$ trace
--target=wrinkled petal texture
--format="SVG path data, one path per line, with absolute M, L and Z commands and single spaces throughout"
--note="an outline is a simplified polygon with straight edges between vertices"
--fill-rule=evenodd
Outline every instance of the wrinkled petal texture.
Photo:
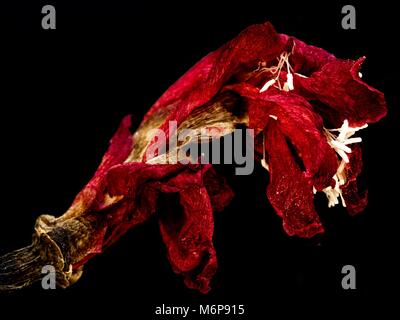
M 314 206 L 313 188 L 319 191 L 334 185 L 333 177 L 341 161 L 328 142 L 324 128 L 339 128 L 345 119 L 354 127 L 378 121 L 386 115 L 386 106 L 383 94 L 360 80 L 359 71 L 364 58 L 354 61 L 337 59 L 334 55 L 289 36 L 277 33 L 270 23 L 251 26 L 217 50 L 204 57 L 166 91 L 145 116 L 142 124 L 148 123 L 155 117 L 160 119 L 156 126 L 169 136 L 169 121 L 177 121 L 178 127 L 195 109 L 210 103 L 219 93 L 231 91 L 240 96 L 242 111 L 248 114 L 248 127 L 255 130 L 256 152 L 264 154 L 269 165 L 270 177 L 267 196 L 277 214 L 282 217 L 284 230 L 289 235 L 311 237 L 324 231 Z M 234 195 L 223 177 L 219 177 L 211 165 L 147 164 L 145 158 L 138 161 L 125 161 L 131 153 L 135 142 L 130 131 L 130 119 L 125 118 L 111 142 L 110 147 L 94 177 L 77 197 L 67 213 L 68 218 L 84 213 L 89 216 L 99 216 L 100 226 L 95 247 L 91 249 L 90 254 L 99 252 L 113 243 L 129 229 L 157 214 L 162 238 L 165 244 L 168 258 L 174 271 L 184 277 L 186 286 L 208 293 L 211 279 L 217 268 L 216 253 L 212 241 L 214 226 L 213 211 L 223 211 Z M 362 168 L 361 148 L 355 147 L 349 156 L 350 162 L 346 167 L 347 182 L 342 188 L 348 211 L 352 214 L 362 211 L 367 203 L 366 192 L 360 195 L 357 186 L 357 180 Z M 260 94 L 260 87 L 269 79 L 267 71 L 254 76 L 261 65 L 267 68 L 275 65 L 283 52 L 290 53 L 288 60 L 294 77 L 294 90 L 287 92 L 273 86 Z M 164 196 L 178 203 L 179 211 L 165 209 L 165 212 L 158 213 L 157 201 Z M 288 71 L 282 71 L 279 77 L 286 78 Z M 89 254 L 77 267 L 88 260 Z
M 323 123 L 322 119 L 305 99 L 298 95 L 274 91 L 274 93 L 259 93 L 259 90 L 249 85 L 237 85 L 228 87 L 228 88 L 237 92 L 246 98 L 249 111 L 249 127 L 258 131 L 264 130 L 270 122 L 276 122 L 279 129 L 287 139 L 293 146 L 305 169 L 306 176 L 314 180 L 314 185 L 319 191 L 331 184 L 331 180 L 337 169 L 337 158 L 335 153 L 329 145 L 323 132 Z M 276 120 L 271 117 L 278 117 Z
M 358 146 L 353 149 L 350 155 L 350 163 L 346 167 L 347 180 L 346 184 L 342 188 L 343 192 L 343 196 L 346 202 L 347 209 L 350 215 L 354 215 L 363 211 L 366 207 L 368 203 L 368 192 L 367 190 L 362 193 L 359 192 L 358 187 L 358 178 L 361 173 L 362 169 L 362 155 L 361 148 Z
M 377 122 L 386 115 L 386 105 L 384 97 L 382 93 L 363 82 L 359 76 L 359 70 L 365 59 L 364 57 L 356 61 L 346 60 L 336 60 L 328 63 L 322 67 L 320 71 L 314 73 L 308 78 L 298 78 L 302 92 L 310 100 L 316 100 L 323 103 L 324 107 L 319 110 L 321 113 L 333 127 L 339 127 L 345 119 L 349 120 L 350 125 L 354 127 L 361 126 L 367 123 Z
M 268 187 L 267 196 L 278 215 L 282 217 L 284 230 L 290 235 L 298 235 L 304 237 L 309 237 L 324 231 L 313 205 L 313 193 L 311 181 L 305 177 L 305 175 L 294 160 L 286 140 L 284 136 L 279 129 L 277 123 L 271 123 L 267 131 L 266 144 L 268 151 L 270 167 L 270 184 Z

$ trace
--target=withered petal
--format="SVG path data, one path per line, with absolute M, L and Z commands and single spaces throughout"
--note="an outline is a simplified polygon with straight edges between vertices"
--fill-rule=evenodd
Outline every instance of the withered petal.
M 284 136 L 276 123 L 271 122 L 266 129 L 266 143 L 269 160 L 270 176 L 270 183 L 267 190 L 267 194 L 268 198 L 278 215 L 282 217 L 284 229 L 288 235 L 295 235 L 308 238 L 324 231 L 323 227 L 315 210 L 313 201 L 314 197 L 312 187 L 312 181 L 306 177 L 299 167 L 294 159 Z
M 279 129 L 294 147 L 297 154 L 304 166 L 306 176 L 313 179 L 314 186 L 317 190 L 321 190 L 331 184 L 333 175 L 336 173 L 338 162 L 337 157 L 333 149 L 328 144 L 324 131 L 322 118 L 316 113 L 311 105 L 302 97 L 293 93 L 279 92 L 272 90 L 261 94 L 258 89 L 246 84 L 231 85 L 228 88 L 237 92 L 245 99 L 248 108 L 249 118 L 249 128 L 253 128 L 257 133 L 264 129 L 270 122 L 275 122 Z
M 350 215 L 354 215 L 364 211 L 368 203 L 368 189 L 361 193 L 358 187 L 358 178 L 362 171 L 363 162 L 362 161 L 362 152 L 360 146 L 356 146 L 352 148 L 352 152 L 349 156 L 350 163 L 345 166 L 347 179 L 346 183 L 341 187 L 344 199 L 346 204 L 346 208 Z
M 363 57 L 356 61 L 348 60 L 335 60 L 324 65 L 321 70 L 314 73 L 308 78 L 297 77 L 296 80 L 300 86 L 302 94 L 310 100 L 314 100 L 319 101 L 323 105 L 318 109 L 322 116 L 328 120 L 329 124 L 335 127 L 340 127 L 343 121 L 347 119 L 352 127 L 356 127 L 361 126 L 367 123 L 373 123 L 378 121 L 385 116 L 387 112 L 385 99 L 383 93 L 363 82 L 359 76 L 359 70 L 366 57 Z

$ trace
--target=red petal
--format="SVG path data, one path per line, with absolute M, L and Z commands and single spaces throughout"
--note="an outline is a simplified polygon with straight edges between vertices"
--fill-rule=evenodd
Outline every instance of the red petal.
M 287 47 L 286 51 L 291 53 L 290 58 L 290 62 L 293 68 L 293 71 L 301 74 L 305 76 L 308 76 L 315 72 L 320 70 L 323 66 L 329 62 L 336 60 L 336 57 L 323 49 L 307 44 L 302 41 L 292 37 L 282 34 L 280 34 L 282 41 L 287 42 L 286 48 Z
M 128 156 L 132 150 L 133 144 L 132 135 L 130 131 L 131 123 L 131 116 L 126 116 L 122 121 L 117 131 L 114 135 L 110 142 L 110 145 L 93 177 L 82 190 L 78 193 L 71 206 L 65 214 L 64 218 L 75 216 L 87 210 L 94 205 L 101 206 L 102 200 L 102 196 L 101 195 L 104 188 L 104 178 L 112 166 L 122 163 Z
M 185 118 L 196 107 L 202 105 L 209 101 L 221 88 L 225 83 L 234 73 L 239 71 L 240 67 L 250 62 L 260 61 L 258 60 L 270 61 L 280 54 L 283 48 L 284 43 L 271 24 L 267 22 L 266 24 L 253 25 L 244 30 L 236 37 L 217 50 L 207 55 L 195 65 L 170 87 L 152 107 L 146 115 L 145 120 L 158 110 L 169 106 L 173 106 L 173 111 L 183 113 L 181 118 L 178 113 L 173 119 Z
M 362 58 L 356 61 L 345 60 L 338 60 L 328 63 L 322 67 L 320 71 L 313 73 L 310 78 L 306 78 L 296 77 L 296 82 L 300 84 L 302 93 L 310 99 L 319 101 L 324 104 L 319 110 L 323 116 L 327 118 L 331 125 L 335 127 L 340 127 L 345 119 L 349 120 L 350 125 L 354 127 L 378 121 L 385 116 L 387 112 L 385 99 L 383 93 L 369 86 L 360 79 L 358 73 L 361 65 L 366 58 Z
M 176 212 L 169 212 L 160 219 L 160 228 L 163 239 L 167 247 L 169 259 L 173 268 L 176 273 L 183 274 L 185 278 L 185 283 L 188 287 L 193 288 L 205 293 L 210 290 L 209 284 L 216 271 L 217 265 L 215 250 L 213 246 L 212 239 L 214 227 L 214 223 L 212 205 L 207 190 L 202 184 L 202 171 L 195 173 L 187 171 L 177 176 L 173 184 L 179 189 L 179 200 L 183 210 L 183 215 L 179 216 Z M 191 184 L 187 184 L 186 179 L 196 182 Z M 175 192 L 175 190 L 170 189 L 162 191 L 170 191 Z
M 205 104 L 210 101 L 233 76 L 241 70 L 249 65 L 256 66 L 259 61 L 264 61 L 268 62 L 274 60 L 282 51 L 285 44 L 270 23 L 255 25 L 249 27 L 243 31 L 235 38 L 217 50 L 207 55 L 195 65 L 167 90 L 157 102 L 152 107 L 145 116 L 144 121 L 147 121 L 155 112 L 162 112 L 168 114 L 163 123 L 159 128 L 165 132 L 168 140 L 169 132 L 169 121 L 177 121 L 178 126 L 196 108 Z
M 217 263 L 212 240 L 214 225 L 212 205 L 206 188 L 203 183 L 203 175 L 211 166 L 155 165 L 151 165 L 143 163 L 129 163 L 112 168 L 108 175 L 107 191 L 112 195 L 124 195 L 131 205 L 116 222 L 108 225 L 115 225 L 117 231 L 113 231 L 112 242 L 129 228 L 147 219 L 155 210 L 156 197 L 155 191 L 165 193 L 179 193 L 180 203 L 184 211 L 183 217 L 176 221 L 176 212 L 170 212 L 160 219 L 160 227 L 162 236 L 167 247 L 169 259 L 175 272 L 185 276 L 185 283 L 188 287 L 197 289 L 205 294 L 209 289 L 209 283 L 216 270 Z M 151 199 L 152 204 L 142 201 L 147 199 Z M 110 219 L 114 221 L 115 215 Z
M 279 129 L 295 148 L 305 167 L 307 177 L 314 178 L 314 185 L 319 191 L 331 184 L 333 175 L 336 173 L 338 163 L 336 154 L 328 144 L 323 129 L 323 125 L 321 117 L 314 111 L 312 107 L 306 100 L 299 96 L 292 93 L 269 91 L 260 94 L 258 89 L 248 85 L 235 85 L 228 88 L 237 92 L 246 99 L 246 103 L 249 111 L 249 127 L 254 128 L 256 132 L 260 132 L 269 122 L 276 122 Z M 277 117 L 277 120 L 271 119 L 271 115 Z
M 204 175 L 204 183 L 206 187 L 214 210 L 220 213 L 227 206 L 228 206 L 234 196 L 234 194 L 232 190 L 229 186 L 225 178 L 221 175 L 217 174 L 214 168 L 210 168 Z
M 311 237 L 318 233 L 322 233 L 324 230 L 317 214 L 315 211 L 313 202 L 314 198 L 311 181 L 305 177 L 304 173 L 300 169 L 294 159 L 284 136 L 280 131 L 277 124 L 272 122 L 267 128 L 266 141 L 269 159 L 270 173 L 270 182 L 267 192 L 267 196 L 278 215 L 282 217 L 284 230 L 290 235 L 297 235 L 301 237 Z
M 347 182 L 341 187 L 343 196 L 346 203 L 347 211 L 352 215 L 362 212 L 366 207 L 368 203 L 368 192 L 360 193 L 358 187 L 357 179 L 360 174 L 362 170 L 362 154 L 360 146 L 353 146 L 351 155 L 349 153 L 349 158 L 350 162 L 346 166 L 346 170 Z

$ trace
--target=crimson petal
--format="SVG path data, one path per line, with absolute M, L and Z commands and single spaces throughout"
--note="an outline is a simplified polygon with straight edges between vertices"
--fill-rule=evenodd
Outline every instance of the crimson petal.
M 359 70 L 366 57 L 356 61 L 346 60 L 336 60 L 328 63 L 322 67 L 320 71 L 314 73 L 308 78 L 296 77 L 295 81 L 300 84 L 303 94 L 311 100 L 316 100 L 324 104 L 320 109 L 321 114 L 326 117 L 330 124 L 335 127 L 340 127 L 344 120 L 348 120 L 351 126 L 355 127 L 370 123 L 376 122 L 385 116 L 387 112 L 385 99 L 383 93 L 363 82 L 359 75 Z
M 294 147 L 305 167 L 307 177 L 314 178 L 314 186 L 318 191 L 332 184 L 332 176 L 336 173 L 338 164 L 337 157 L 335 153 L 328 143 L 324 132 L 322 118 L 314 111 L 312 107 L 305 99 L 298 95 L 284 92 L 268 91 L 261 94 L 257 88 L 247 85 L 241 84 L 228 87 L 229 89 L 234 90 L 240 94 L 246 99 L 249 115 L 249 127 L 254 128 L 257 132 L 261 130 L 270 122 L 275 122 L 281 131 Z M 277 117 L 276 121 L 273 117 Z
M 345 170 L 346 170 L 347 182 L 341 187 L 343 196 L 346 204 L 347 210 L 352 216 L 363 211 L 366 207 L 368 203 L 368 191 L 360 193 L 358 189 L 358 178 L 361 173 L 362 169 L 362 154 L 361 149 L 358 145 L 352 148 L 352 152 L 349 156 L 350 163 L 346 165 Z
M 267 196 L 278 215 L 282 217 L 284 230 L 290 235 L 297 235 L 301 237 L 311 237 L 318 233 L 322 233 L 324 230 L 314 207 L 313 201 L 314 197 L 312 187 L 312 181 L 306 177 L 299 167 L 294 159 L 284 136 L 279 129 L 277 123 L 271 122 L 266 131 L 266 143 L 269 157 L 270 175 L 270 183 L 267 190 Z

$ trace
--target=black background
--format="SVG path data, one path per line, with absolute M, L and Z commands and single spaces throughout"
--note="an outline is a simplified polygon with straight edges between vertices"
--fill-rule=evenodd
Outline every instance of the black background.
M 45 213 L 61 215 L 94 172 L 121 118 L 126 114 L 133 114 L 137 124 L 148 108 L 172 83 L 200 58 L 232 38 L 247 26 L 269 20 L 279 32 L 286 33 L 334 53 L 337 57 L 354 59 L 366 54 L 367 60 L 362 69 L 365 81 L 386 93 L 389 109 L 388 118 L 364 131 L 365 181 L 369 188 L 370 204 L 364 214 L 350 218 L 343 208 L 325 209 L 325 199 L 317 199 L 321 217 L 326 227 L 326 235 L 309 240 L 288 237 L 282 230 L 280 218 L 274 213 L 265 196 L 268 180 L 266 172 L 258 167 L 252 176 L 234 176 L 229 168 L 222 167 L 236 193 L 236 198 L 224 213 L 216 215 L 215 244 L 219 261 L 219 270 L 212 284 L 213 290 L 205 296 L 184 287 L 182 279 L 171 271 L 158 230 L 157 220 L 153 219 L 126 234 L 116 245 L 87 263 L 82 279 L 67 290 L 44 291 L 38 286 L 0 297 L 0 311 L 15 303 L 21 306 L 13 311 L 55 316 L 59 313 L 72 316 L 85 314 L 102 315 L 109 310 L 117 317 L 136 319 L 154 319 L 154 308 L 162 303 L 180 305 L 205 303 L 246 304 L 247 319 L 271 318 L 273 310 L 278 309 L 280 314 L 313 315 L 322 304 L 327 315 L 337 310 L 345 315 L 350 308 L 358 313 L 374 307 L 386 310 L 381 303 L 396 297 L 397 270 L 395 266 L 398 207 L 392 206 L 397 200 L 398 162 L 394 151 L 398 148 L 397 122 L 398 24 L 394 7 L 381 1 L 369 4 L 352 2 L 357 11 L 357 30 L 341 29 L 341 9 L 345 2 L 302 2 L 266 1 L 218 2 L 191 1 L 182 3 L 121 1 L 95 2 L 55 1 L 1 4 L 0 112 L 2 197 L 0 213 L 0 255 L 29 244 L 36 216 Z M 357 272 L 357 290 L 344 291 L 341 287 L 341 267 L 347 264 L 355 265 Z M 57 9 L 57 30 L 41 29 L 41 6 L 52 3 Z

